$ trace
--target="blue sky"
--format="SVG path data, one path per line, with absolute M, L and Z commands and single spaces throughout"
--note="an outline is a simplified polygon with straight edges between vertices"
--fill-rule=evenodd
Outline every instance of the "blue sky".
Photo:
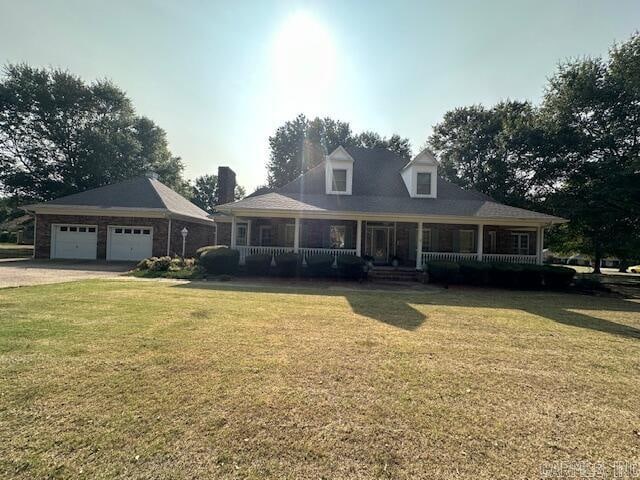
M 303 2 L 281 1 L 174 1 L 0 0 L 0 62 L 26 62 L 33 65 L 64 67 L 88 80 L 109 77 L 130 95 L 138 112 L 151 118 L 166 130 L 173 153 L 184 158 L 187 178 L 216 171 L 219 165 L 228 165 L 237 172 L 239 183 L 251 189 L 265 181 L 269 135 L 282 123 L 300 113 L 349 121 L 355 131 L 370 129 L 385 135 L 397 133 L 410 139 L 416 152 L 448 109 L 476 103 L 490 104 L 505 98 L 539 101 L 545 82 L 560 60 L 576 56 L 605 55 L 612 42 L 626 40 L 640 25 L 640 1 L 531 1 L 309 1 Z

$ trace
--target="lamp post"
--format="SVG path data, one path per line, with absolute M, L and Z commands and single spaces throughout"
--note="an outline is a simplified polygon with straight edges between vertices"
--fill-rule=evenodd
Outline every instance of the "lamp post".
M 186 238 L 188 234 L 188 230 L 185 226 L 181 231 L 182 239 L 182 256 L 184 259 L 185 255 L 186 239 Z

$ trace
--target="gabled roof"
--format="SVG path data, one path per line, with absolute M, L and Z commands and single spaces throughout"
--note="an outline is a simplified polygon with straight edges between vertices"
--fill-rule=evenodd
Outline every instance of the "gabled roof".
M 326 195 L 325 190 L 325 172 L 324 163 L 318 165 L 288 184 L 272 192 L 253 196 L 217 207 L 218 211 L 225 213 L 241 211 L 245 213 L 268 211 L 296 212 L 314 214 L 336 212 L 345 213 L 418 217 L 422 216 L 471 217 L 486 220 L 494 219 L 531 221 L 537 223 L 556 223 L 565 221 L 561 218 L 498 203 L 488 196 L 476 191 L 465 190 L 438 176 L 437 198 L 411 198 L 401 177 L 401 172 L 407 164 L 406 159 L 390 151 L 380 148 L 369 149 L 347 146 L 346 151 L 354 158 L 352 195 Z
M 50 201 L 25 207 L 28 210 L 34 210 L 59 209 L 67 207 L 77 209 L 82 208 L 101 211 L 118 210 L 125 210 L 156 211 L 172 216 L 186 217 L 201 220 L 211 221 L 207 213 L 173 190 L 156 179 L 144 176 L 140 176 L 117 183 L 58 198 Z

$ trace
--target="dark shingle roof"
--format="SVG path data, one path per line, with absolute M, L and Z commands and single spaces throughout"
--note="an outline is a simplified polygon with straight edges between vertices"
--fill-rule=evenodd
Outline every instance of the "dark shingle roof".
M 479 192 L 465 190 L 438 176 L 437 198 L 411 198 L 399 172 L 407 163 L 406 159 L 384 149 L 369 149 L 350 147 L 346 151 L 354 158 L 352 195 L 325 195 L 325 168 L 323 163 L 315 167 L 288 184 L 272 192 L 249 197 L 239 201 L 217 207 L 223 212 L 231 209 L 254 210 L 278 210 L 308 212 L 329 212 L 333 211 L 376 214 L 428 216 L 443 216 L 517 219 L 556 222 L 562 219 L 533 211 L 512 207 L 496 202 L 486 195 Z
M 199 219 L 210 220 L 207 213 L 173 190 L 156 179 L 142 176 L 117 183 L 58 198 L 32 207 L 52 206 L 59 207 L 69 206 L 78 207 L 87 207 L 99 209 L 137 209 L 146 210 L 154 209 L 163 210 L 171 214 Z

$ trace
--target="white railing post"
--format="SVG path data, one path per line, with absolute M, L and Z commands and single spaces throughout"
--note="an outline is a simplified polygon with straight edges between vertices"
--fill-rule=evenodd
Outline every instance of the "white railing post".
M 236 248 L 236 247 L 237 226 L 235 214 L 234 216 L 232 216 L 231 237 L 231 248 Z
M 416 269 L 421 271 L 422 267 L 422 260 L 423 254 L 422 256 L 423 233 L 423 222 L 418 222 L 417 238 L 416 255 Z
M 536 248 L 536 263 L 540 266 L 543 262 L 543 255 L 544 233 L 544 227 L 538 227 L 537 231 Z
M 483 245 L 484 235 L 483 224 L 479 224 L 478 227 L 477 253 L 477 259 L 478 261 L 482 261 L 483 257 Z
M 361 251 L 362 229 L 362 220 L 357 220 L 356 241 L 356 256 L 361 257 Z
M 300 219 L 295 217 L 294 222 L 294 253 L 298 253 L 299 251 L 300 229 Z

